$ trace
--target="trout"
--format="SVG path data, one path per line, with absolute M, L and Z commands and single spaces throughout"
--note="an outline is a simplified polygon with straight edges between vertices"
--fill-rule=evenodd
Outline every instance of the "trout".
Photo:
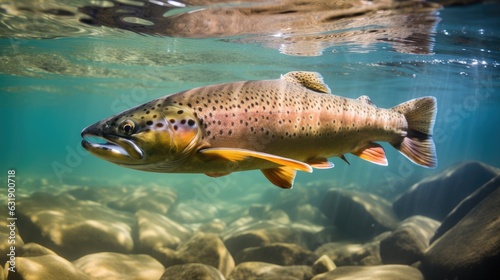
M 432 97 L 416 98 L 389 109 L 377 108 L 367 96 L 351 99 L 332 94 L 319 72 L 288 72 L 279 79 L 271 80 L 244 81 L 199 87 L 156 99 L 90 125 L 82 131 L 82 146 L 93 155 L 121 166 L 144 171 L 170 173 L 202 173 L 214 177 L 227 175 L 233 172 L 259 169 L 271 183 L 282 188 L 292 188 L 297 171 L 312 172 L 313 168 L 326 169 L 335 166 L 328 158 L 339 157 L 346 161 L 345 154 L 350 153 L 370 162 L 381 165 L 388 165 L 383 147 L 376 142 L 382 141 L 390 144 L 415 164 L 431 168 L 436 166 L 437 162 L 432 133 L 436 111 L 436 99 Z

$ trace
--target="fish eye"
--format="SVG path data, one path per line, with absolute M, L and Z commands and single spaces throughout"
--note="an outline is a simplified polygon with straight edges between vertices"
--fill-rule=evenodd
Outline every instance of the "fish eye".
M 132 121 L 126 120 L 120 125 L 120 129 L 121 133 L 125 134 L 126 135 L 131 135 L 133 133 L 135 125 Z

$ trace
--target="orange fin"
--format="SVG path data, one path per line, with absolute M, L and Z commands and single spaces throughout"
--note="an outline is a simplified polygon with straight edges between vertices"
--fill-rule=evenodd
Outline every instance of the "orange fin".
M 380 165 L 387 166 L 388 164 L 387 158 L 386 158 L 384 149 L 381 145 L 374 143 L 370 143 L 367 147 L 358 151 L 354 153 L 353 154 L 367 161 Z
M 206 155 L 218 156 L 234 162 L 238 161 L 242 161 L 252 157 L 268 161 L 276 164 L 281 166 L 285 166 L 292 169 L 297 170 L 303 171 L 311 173 L 313 168 L 308 164 L 295 160 L 274 155 L 265 153 L 248 150 L 244 149 L 232 148 L 208 148 L 200 150 L 200 152 Z
M 334 164 L 326 159 L 328 158 L 316 157 L 318 158 L 312 158 L 306 162 L 314 168 L 321 169 L 329 169 L 334 167 Z
M 292 188 L 296 173 L 296 170 L 286 167 L 279 167 L 275 168 L 265 169 L 261 170 L 261 171 L 270 182 L 277 186 L 281 188 L 290 189 Z

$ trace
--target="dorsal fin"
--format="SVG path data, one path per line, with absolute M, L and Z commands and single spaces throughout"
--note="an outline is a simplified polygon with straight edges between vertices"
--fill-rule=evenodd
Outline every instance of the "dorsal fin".
M 295 84 L 301 85 L 307 88 L 317 92 L 324 93 L 331 93 L 330 87 L 324 83 L 323 78 L 320 73 L 314 72 L 295 71 L 293 72 L 289 72 L 281 76 L 281 80 L 282 79 Z
M 364 95 L 357 97 L 358 102 L 359 101 L 376 107 L 375 105 L 368 96 Z

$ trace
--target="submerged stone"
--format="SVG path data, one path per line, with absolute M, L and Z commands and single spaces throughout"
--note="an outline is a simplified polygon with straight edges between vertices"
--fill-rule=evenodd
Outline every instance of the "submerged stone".
M 500 188 L 498 188 L 486 198 L 485 198 L 455 225 L 430 245 L 423 258 L 420 268 L 429 279 L 500 279 L 500 273 L 500 228 Z
M 409 266 L 403 265 L 380 265 L 378 266 L 345 266 L 339 267 L 332 271 L 317 275 L 311 279 L 314 280 L 336 280 L 334 279 L 351 280 L 365 279 L 376 280 L 424 280 L 423 276 L 419 270 Z
M 197 263 L 190 263 L 192 264 L 175 265 L 167 268 L 164 272 L 160 279 L 161 280 L 186 280 L 190 279 L 197 280 L 223 280 L 227 279 L 222 275 L 222 273 L 213 267 L 208 265 Z
M 393 208 L 399 218 L 403 219 L 415 215 L 421 215 L 429 217 L 439 221 L 443 220 L 460 202 L 487 182 L 498 175 L 500 171 L 498 169 L 480 162 L 473 161 L 469 161 L 449 168 L 442 172 L 434 176 L 425 179 L 413 186 L 393 203 Z
M 97 253 L 84 256 L 73 262 L 75 266 L 88 275 L 91 279 L 98 280 L 118 280 L 127 279 L 142 280 L 159 279 L 164 271 L 164 267 L 155 259 L 147 255 L 136 255 L 122 254 L 105 252 L 103 253 Z
M 11 258 L 7 254 L 12 254 L 10 246 L 14 245 L 18 248 L 24 245 L 23 237 L 19 232 L 19 224 L 17 220 L 8 220 L 9 216 L 7 215 L 8 213 L 7 207 L 5 206 L 5 211 L 0 211 L 0 264 L 3 264 Z M 11 244 L 12 240 L 14 240 L 16 244 Z M 15 223 L 12 226 L 11 222 Z M 2 204 L 3 205 L 7 204 Z
M 145 210 L 166 215 L 177 200 L 177 193 L 173 189 L 165 187 L 141 187 L 136 189 L 135 189 L 125 197 L 109 202 L 107 206 L 120 210 L 134 213 L 140 210 Z
M 357 239 L 361 241 L 366 241 L 380 233 L 396 228 L 399 221 L 392 210 L 391 204 L 386 200 L 378 196 L 372 194 L 340 189 L 332 189 L 325 194 L 320 207 L 321 211 L 329 218 L 331 222 L 345 238 L 352 239 Z
M 322 234 L 326 234 L 323 227 L 319 226 L 296 223 L 284 224 L 274 221 L 250 221 L 249 223 L 232 225 L 228 227 L 223 235 L 224 242 L 231 253 L 235 256 L 244 249 L 248 248 L 264 246 L 274 243 L 293 243 L 304 248 L 313 248 L 326 239 Z
M 143 210 L 139 210 L 135 215 L 137 220 L 138 228 L 138 242 L 139 240 L 138 248 L 140 252 L 148 253 L 152 251 L 154 247 L 161 246 L 171 248 L 176 248 L 179 244 L 188 239 L 192 234 L 191 230 L 159 213 L 154 213 Z
M 44 256 L 30 257 L 20 257 L 16 258 L 15 272 L 10 272 L 8 262 L 6 266 L 6 279 L 18 279 L 41 280 L 51 279 L 52 280 L 65 280 L 69 279 L 76 280 L 89 280 L 93 279 L 83 272 L 70 262 L 67 260 L 57 255 L 42 255 Z
M 314 275 L 323 273 L 328 272 L 333 270 L 337 267 L 336 266 L 332 260 L 331 259 L 331 258 L 326 255 L 322 255 L 321 257 L 316 260 L 312 266 L 312 272 Z
M 193 263 L 202 263 L 216 268 L 225 276 L 229 275 L 235 265 L 234 259 L 226 248 L 224 244 L 216 234 L 210 233 L 204 233 L 198 232 L 188 240 L 180 245 L 176 251 L 163 247 L 156 247 L 152 255 L 161 262 L 164 266 L 169 267 L 173 265 Z
M 361 265 L 380 265 L 382 262 L 379 252 L 380 242 L 385 238 L 390 235 L 390 232 L 384 232 L 368 242 L 363 244 L 343 242 L 334 242 L 326 243 L 318 247 L 314 252 L 317 255 L 326 255 L 338 266 Z
M 195 203 L 191 202 L 179 202 L 171 211 L 168 216 L 177 221 L 183 223 L 203 223 L 208 222 L 216 218 L 219 213 L 218 209 L 215 205 L 208 203 L 199 202 Z
M 131 253 L 134 248 L 134 241 L 132 237 L 132 232 L 135 226 L 135 220 L 131 214 L 112 209 L 92 201 L 81 201 L 68 194 L 55 195 L 40 193 L 36 193 L 18 202 L 19 230 L 25 235 L 27 240 L 40 244 L 54 251 L 65 258 L 74 259 L 87 254 L 106 251 L 110 252 Z
M 445 218 L 440 226 L 436 231 L 435 235 L 431 238 L 431 243 L 438 239 L 440 237 L 459 222 L 460 220 L 483 200 L 500 187 L 500 175 L 495 177 L 486 183 L 481 187 L 459 203 Z
M 234 268 L 231 274 L 229 275 L 228 280 L 238 280 L 261 279 L 271 279 L 290 280 L 294 280 L 311 279 L 313 275 L 311 271 L 311 267 L 307 266 L 279 266 L 279 265 L 262 262 L 243 262 Z
M 27 243 L 20 247 L 20 256 L 25 257 L 34 257 L 46 255 L 57 255 L 55 252 L 39 244 L 35 243 Z
M 272 243 L 270 244 L 258 247 L 248 248 L 241 251 L 235 256 L 236 263 L 249 262 L 256 262 L 254 261 L 270 263 L 285 266 L 296 265 L 311 265 L 317 258 L 312 252 L 294 244 L 286 243 Z
M 413 216 L 402 221 L 394 231 L 380 242 L 380 255 L 384 264 L 407 264 L 409 265 L 418 261 L 423 257 L 425 251 L 429 245 L 429 241 L 434 234 L 440 223 L 430 218 L 422 216 Z

